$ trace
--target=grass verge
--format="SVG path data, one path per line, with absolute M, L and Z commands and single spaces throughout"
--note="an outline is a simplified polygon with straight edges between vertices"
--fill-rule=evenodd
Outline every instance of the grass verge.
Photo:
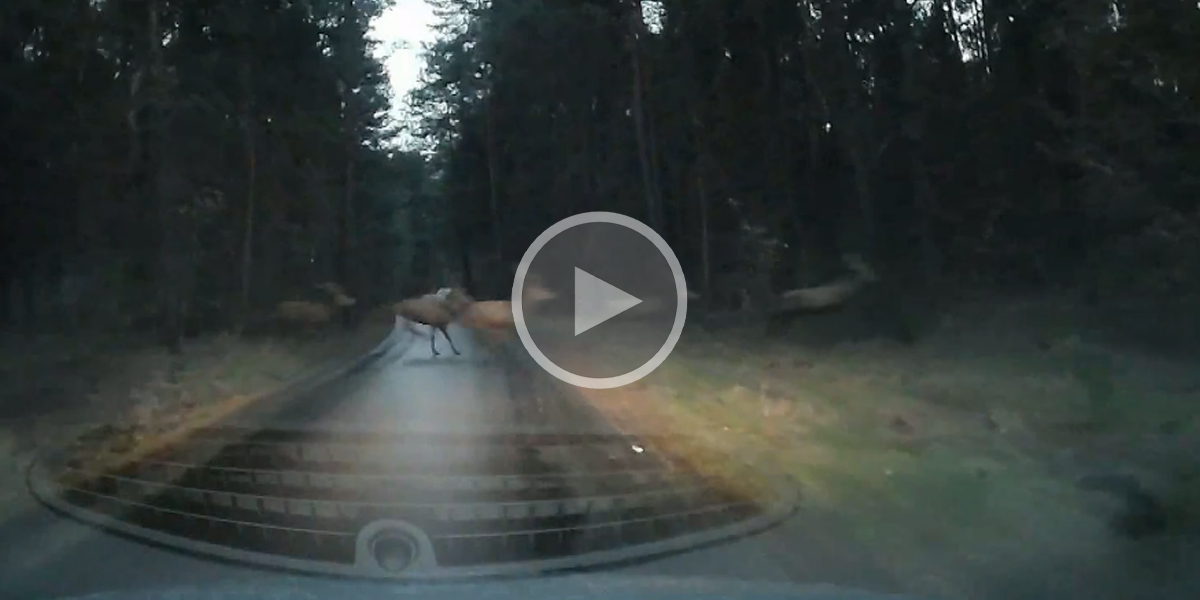
M 1182 481 L 1180 473 L 1196 473 L 1200 427 L 1194 408 L 1200 388 L 1194 366 L 1096 343 L 1054 320 L 1051 332 L 1029 317 L 1030 306 L 1016 312 L 993 307 L 991 320 L 968 312 L 948 319 L 938 332 L 913 347 L 878 342 L 846 344 L 819 351 L 730 331 L 718 335 L 690 332 L 663 366 L 639 383 L 612 390 L 578 390 L 617 425 L 631 431 L 688 434 L 692 444 L 672 450 L 749 495 L 757 492 L 746 464 L 792 475 L 801 485 L 808 514 L 837 514 L 845 538 L 867 548 L 908 592 L 948 598 L 1006 597 L 998 590 L 1037 581 L 1038 590 L 1060 589 L 1085 570 L 1125 568 L 1132 553 L 1147 578 L 1181 577 L 1181 573 L 1154 570 L 1171 563 L 1171 542 L 1129 545 L 1115 539 L 1106 524 L 1115 508 L 1110 500 L 1079 490 L 1073 482 L 1090 468 L 1131 471 L 1167 482 L 1177 506 L 1200 506 L 1197 480 Z

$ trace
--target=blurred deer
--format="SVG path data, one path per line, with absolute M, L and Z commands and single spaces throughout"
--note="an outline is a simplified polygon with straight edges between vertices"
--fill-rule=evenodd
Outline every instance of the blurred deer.
M 327 282 L 314 287 L 331 295 L 330 303 L 307 301 L 284 301 L 277 304 L 274 316 L 279 322 L 297 324 L 309 333 L 328 324 L 336 312 L 355 305 L 356 299 L 348 295 L 340 285 L 332 282 Z
M 777 314 L 795 311 L 820 309 L 837 305 L 843 303 L 866 285 L 879 280 L 876 274 L 858 255 L 846 255 L 842 259 L 852 273 L 847 277 L 843 277 L 830 283 L 807 288 L 789 290 L 779 294 L 771 313 Z
M 459 321 L 464 327 L 495 332 L 505 330 L 514 325 L 514 319 L 511 301 L 501 300 L 476 301 L 472 299 L 461 313 Z M 557 294 L 543 286 L 538 278 L 530 277 L 526 281 L 523 302 L 524 307 L 531 308 L 542 302 L 556 298 Z M 463 293 L 464 298 L 470 299 Z
M 455 355 L 460 355 L 448 333 L 448 327 L 471 302 L 470 298 L 465 293 L 455 288 L 441 288 L 435 293 L 429 294 L 395 303 L 392 308 L 394 313 L 408 322 L 407 329 L 415 332 L 412 326 L 416 322 L 430 327 L 430 347 L 433 356 L 440 356 L 435 344 L 436 332 L 440 331 L 450 344 L 451 348 Z
M 819 311 L 840 306 L 857 294 L 866 286 L 878 280 L 876 272 L 857 255 L 844 255 L 843 261 L 851 272 L 830 282 L 814 286 L 789 290 L 779 293 L 772 291 L 766 277 L 753 273 L 727 273 L 715 276 L 711 294 L 707 299 L 710 306 L 718 302 L 724 307 L 734 306 L 731 312 L 713 314 L 708 317 L 724 318 L 755 315 L 770 320 L 786 317 L 795 313 Z
M 643 298 L 641 302 L 634 306 L 622 312 L 621 314 L 637 317 L 656 316 L 660 316 L 667 313 L 674 314 L 675 306 L 675 296 L 667 297 L 653 297 Z M 690 289 L 686 291 L 686 302 L 692 302 L 699 301 L 701 296 Z

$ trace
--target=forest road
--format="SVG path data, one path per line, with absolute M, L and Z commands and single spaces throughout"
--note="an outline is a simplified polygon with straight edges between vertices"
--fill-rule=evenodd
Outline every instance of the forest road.
M 546 396 L 543 372 L 535 372 L 481 343 L 468 331 L 454 326 L 449 330 L 460 353 L 456 355 L 441 335 L 435 339 L 440 356 L 431 356 L 428 336 L 414 335 L 391 348 L 384 356 L 335 381 L 292 396 L 264 402 L 239 413 L 232 425 L 250 431 L 286 431 L 292 443 L 369 432 L 373 435 L 452 435 L 458 446 L 423 455 L 430 473 L 442 468 L 438 456 L 457 463 L 444 467 L 486 476 L 489 469 L 504 466 L 488 455 L 490 446 L 469 447 L 473 440 L 506 435 L 609 435 L 616 432 L 579 399 Z M 101 592 L 202 585 L 225 582 L 269 585 L 271 581 L 306 577 L 167 549 L 103 531 L 48 509 L 30 495 L 27 508 L 0 526 L 0 599 L 43 599 Z M 871 581 L 873 570 L 858 557 L 836 549 L 845 546 L 838 540 L 820 540 L 820 525 L 793 519 L 771 529 L 727 543 L 615 568 L 609 575 L 662 575 L 747 580 L 843 583 L 883 590 L 892 587 L 884 580 Z M 555 476 L 564 482 L 586 462 L 594 469 L 595 457 L 582 454 L 573 459 L 568 450 L 548 468 L 563 471 Z M 462 465 L 464 455 L 478 457 L 478 465 Z M 495 477 L 521 477 L 508 472 Z M 545 463 L 537 476 L 546 477 Z M 579 494 L 597 494 L 592 488 Z

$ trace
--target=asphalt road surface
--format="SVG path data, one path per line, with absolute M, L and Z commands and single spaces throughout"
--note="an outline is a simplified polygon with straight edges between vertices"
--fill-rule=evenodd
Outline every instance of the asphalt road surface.
M 612 429 L 579 404 L 565 401 L 539 402 L 548 391 L 541 376 L 487 350 L 469 331 L 454 325 L 450 331 L 460 355 L 455 355 L 440 332 L 434 340 L 440 356 L 432 356 L 428 338 L 407 334 L 386 356 L 349 376 L 305 392 L 297 397 L 265 403 L 237 416 L 240 426 L 282 427 L 326 431 L 367 429 L 378 432 L 425 432 L 483 434 L 543 429 L 556 432 L 587 433 L 615 433 Z
M 443 337 L 436 340 L 441 357 L 430 357 L 428 338 L 417 337 L 400 342 L 382 357 L 346 377 L 295 396 L 262 404 L 237 416 L 239 427 L 278 428 L 326 433 L 339 430 L 412 431 L 435 433 L 492 434 L 516 431 L 553 431 L 561 433 L 612 432 L 588 407 L 546 391 L 547 375 L 534 373 L 488 351 L 464 329 L 450 329 L 461 355 L 455 356 Z M 107 591 L 223 582 L 254 583 L 296 576 L 180 553 L 100 531 L 53 512 L 31 501 L 24 513 L 0 526 L 0 598 L 43 599 Z M 862 556 L 835 539 L 823 538 L 820 524 L 793 519 L 773 529 L 734 541 L 618 569 L 609 575 L 663 575 L 728 579 L 843 583 L 886 591 L 892 585 Z M 570 471 L 570 457 L 556 467 Z

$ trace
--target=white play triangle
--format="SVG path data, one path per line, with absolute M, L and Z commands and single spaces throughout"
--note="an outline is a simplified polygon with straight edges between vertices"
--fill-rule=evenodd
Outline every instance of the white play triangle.
M 641 299 L 635 297 L 612 285 L 576 267 L 574 271 L 574 334 L 579 335 L 641 303 Z

